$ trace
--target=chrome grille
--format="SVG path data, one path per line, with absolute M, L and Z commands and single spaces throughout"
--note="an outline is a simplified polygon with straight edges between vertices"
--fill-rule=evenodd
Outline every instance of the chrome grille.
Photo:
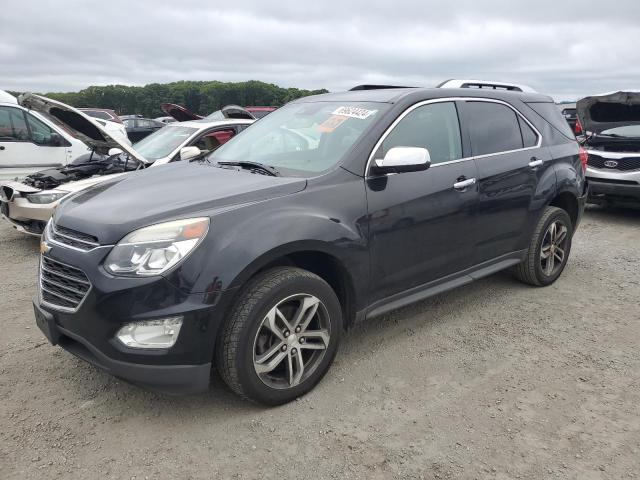
M 74 311 L 78 308 L 88 293 L 91 287 L 91 283 L 82 270 L 51 259 L 41 255 L 40 272 L 40 292 L 41 300 L 46 303 L 61 310 Z
M 634 156 L 619 158 L 609 158 L 598 155 L 590 151 L 588 155 L 588 165 L 595 168 L 609 170 L 629 171 L 640 170 L 640 156 Z M 607 162 L 613 162 L 611 167 L 605 163 Z
M 85 251 L 88 251 L 100 246 L 97 238 L 91 235 L 80 232 L 64 227 L 56 225 L 52 221 L 49 233 L 49 237 L 52 241 L 74 248 Z

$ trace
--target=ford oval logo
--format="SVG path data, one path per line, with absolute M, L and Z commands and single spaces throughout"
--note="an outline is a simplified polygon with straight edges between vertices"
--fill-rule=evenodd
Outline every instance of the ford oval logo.
M 614 168 L 618 166 L 618 162 L 613 160 L 608 160 L 604 162 L 604 166 L 608 167 L 609 168 Z

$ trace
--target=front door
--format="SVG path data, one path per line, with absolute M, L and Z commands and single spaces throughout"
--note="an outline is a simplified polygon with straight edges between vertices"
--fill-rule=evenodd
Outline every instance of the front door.
M 450 101 L 425 104 L 410 108 L 383 141 L 373 158 L 382 158 L 390 148 L 400 146 L 422 147 L 429 149 L 432 165 L 425 171 L 383 175 L 366 179 L 369 220 L 369 239 L 371 263 L 371 303 L 411 288 L 431 282 L 468 268 L 471 264 L 473 254 L 475 210 L 478 196 L 475 181 L 477 174 L 475 161 L 464 157 L 456 104 Z
M 62 165 L 67 163 L 66 152 L 66 140 L 55 132 L 46 124 L 31 114 L 15 107 L 0 106 L 0 179 L 9 179 L 20 178 L 37 171 Z

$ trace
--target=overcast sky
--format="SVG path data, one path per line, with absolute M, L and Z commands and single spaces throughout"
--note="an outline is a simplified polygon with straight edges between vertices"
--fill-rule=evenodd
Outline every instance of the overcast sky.
M 181 80 L 268 81 L 285 87 L 326 88 L 332 91 L 347 89 L 357 84 L 371 82 L 432 86 L 447 78 L 480 78 L 524 83 L 559 100 L 619 89 L 640 88 L 640 2 L 636 0 L 597 1 L 537 0 L 461 0 L 432 2 L 424 0 L 362 1 L 249 0 L 216 2 L 209 0 L 143 0 L 69 1 L 27 0 L 3 6 L 0 30 L 0 89 L 23 91 L 75 91 L 91 85 L 121 84 L 134 85 Z

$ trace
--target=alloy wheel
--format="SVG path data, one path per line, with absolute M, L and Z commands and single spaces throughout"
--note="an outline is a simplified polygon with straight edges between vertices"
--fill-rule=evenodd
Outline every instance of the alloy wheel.
M 542 246 L 540 252 L 540 263 L 543 274 L 549 277 L 555 274 L 562 266 L 565 259 L 568 237 L 568 228 L 562 221 L 556 220 L 549 225 L 542 241 Z
M 254 342 L 253 353 L 253 363 L 255 371 L 262 382 L 272 388 L 283 389 L 295 387 L 306 380 L 316 369 L 321 362 L 329 345 L 331 330 L 331 324 L 327 308 L 317 297 L 307 294 L 296 294 L 283 299 L 270 309 L 259 326 Z

